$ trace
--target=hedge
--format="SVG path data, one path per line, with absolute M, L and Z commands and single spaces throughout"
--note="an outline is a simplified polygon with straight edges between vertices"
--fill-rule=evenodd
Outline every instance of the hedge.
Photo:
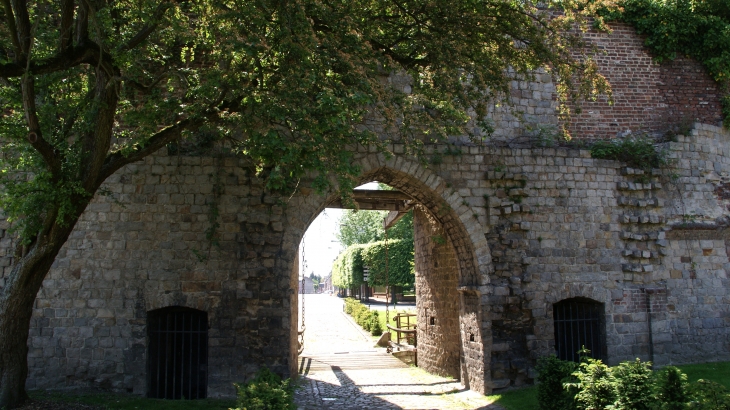
M 342 288 L 350 288 L 359 286 L 363 283 L 363 266 L 369 266 L 370 274 L 368 282 L 369 286 L 382 286 L 386 284 L 385 276 L 385 241 L 380 241 L 367 244 L 352 245 L 339 255 L 333 264 L 332 273 L 333 285 Z M 411 286 L 415 279 L 413 263 L 414 248 L 411 240 L 388 240 L 388 281 L 391 286 Z

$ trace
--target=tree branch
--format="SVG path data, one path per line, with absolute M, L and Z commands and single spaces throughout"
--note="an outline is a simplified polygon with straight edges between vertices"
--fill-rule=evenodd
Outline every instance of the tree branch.
M 96 43 L 87 40 L 83 45 L 77 46 L 49 58 L 38 61 L 30 61 L 29 64 L 11 63 L 0 65 L 0 78 L 5 78 L 20 77 L 27 73 L 29 75 L 36 75 L 49 73 L 66 70 L 84 63 L 89 64 L 98 65 L 100 59 L 106 71 L 117 75 L 118 70 L 113 65 L 111 56 L 107 53 L 104 53 Z
M 35 103 L 34 77 L 30 76 L 24 76 L 21 82 L 21 86 L 24 110 L 26 116 L 26 120 L 29 130 L 28 139 L 34 149 L 40 153 L 44 160 L 49 170 L 55 177 L 60 172 L 61 166 L 57 156 L 54 152 L 53 146 L 44 139 L 41 132 L 40 123 L 37 114 Z
M 219 107 L 224 107 L 224 109 L 230 112 L 234 112 L 240 109 L 241 105 L 239 100 L 231 101 L 224 101 L 229 89 L 224 88 L 221 93 L 218 100 L 214 102 L 210 105 L 211 108 L 198 117 L 185 119 L 171 126 L 165 128 L 159 131 L 150 138 L 145 145 L 127 156 L 118 151 L 113 153 L 106 157 L 105 163 L 99 175 L 98 184 L 101 184 L 107 178 L 123 166 L 140 160 L 162 148 L 169 143 L 179 139 L 183 131 L 195 131 L 205 124 L 214 121 L 219 118 L 220 111 Z
M 210 113 L 206 116 L 194 119 L 185 119 L 171 126 L 165 128 L 153 135 L 143 147 L 126 156 L 118 151 L 111 154 L 107 157 L 98 179 L 98 184 L 100 184 L 107 178 L 123 166 L 138 161 L 162 148 L 169 143 L 178 139 L 184 130 L 194 130 L 199 128 L 207 121 L 208 117 L 218 116 L 217 113 Z
M 84 44 L 88 38 L 88 19 L 89 15 L 87 7 L 84 2 L 81 2 L 77 12 L 76 29 L 76 43 L 80 45 Z
M 31 38 L 31 26 L 28 13 L 26 1 L 22 0 L 12 0 L 12 5 L 15 12 L 15 23 L 18 36 L 18 40 L 20 47 L 20 54 L 17 58 L 17 60 L 22 61 L 29 57 L 28 54 L 32 43 Z
M 64 52 L 72 46 L 71 37 L 72 39 L 72 29 L 74 9 L 74 0 L 63 0 L 61 7 L 61 15 L 60 38 L 60 52 Z
M 120 51 L 126 51 L 131 50 L 148 38 L 156 29 L 159 24 L 159 21 L 167 10 L 173 5 L 169 2 L 163 2 L 158 5 L 151 19 L 152 23 L 144 26 L 141 30 L 126 43 L 122 45 L 117 49 Z
M 6 17 L 11 36 L 12 43 L 15 48 L 15 60 L 17 61 L 19 57 L 23 54 L 18 38 L 18 34 L 15 22 L 15 19 L 11 4 L 10 4 L 9 0 L 2 0 L 6 15 Z

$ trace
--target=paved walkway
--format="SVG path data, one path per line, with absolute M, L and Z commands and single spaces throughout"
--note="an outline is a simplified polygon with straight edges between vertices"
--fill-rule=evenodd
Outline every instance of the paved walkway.
M 365 409 L 477 409 L 502 410 L 500 406 L 492 405 L 486 397 L 465 389 L 459 382 L 452 379 L 431 375 L 420 369 L 408 366 L 399 360 L 386 353 L 384 349 L 375 347 L 375 342 L 345 315 L 342 308 L 342 300 L 334 296 L 322 295 L 306 295 L 306 316 L 305 349 L 300 358 L 300 380 L 295 399 L 299 410 L 331 409 L 356 410 Z

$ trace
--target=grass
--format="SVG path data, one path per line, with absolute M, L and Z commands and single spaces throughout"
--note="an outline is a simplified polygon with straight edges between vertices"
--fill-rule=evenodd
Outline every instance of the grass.
M 730 390 L 730 362 L 715 362 L 713 363 L 697 364 L 678 366 L 688 377 L 688 381 L 693 382 L 699 379 L 707 379 L 721 384 Z
M 508 391 L 497 395 L 487 396 L 491 399 L 508 410 L 539 410 L 537 398 L 537 389 L 534 385 L 529 387 Z
M 390 320 L 389 324 L 394 327 L 396 326 L 396 322 L 392 319 L 399 313 L 407 313 L 416 314 L 416 309 L 394 309 L 389 311 Z M 378 311 L 379 315 L 379 320 L 383 331 L 387 331 L 385 320 L 386 320 L 385 315 L 385 311 Z M 416 316 L 410 318 L 412 324 L 416 323 Z
M 688 376 L 688 381 L 693 382 L 702 379 L 710 380 L 721 384 L 730 389 L 730 362 L 715 362 L 713 363 L 697 364 L 677 366 Z M 489 397 L 508 410 L 539 410 L 537 399 L 537 388 L 533 386 L 532 386 L 509 391 Z
M 105 393 L 83 393 L 48 391 L 30 391 L 29 394 L 32 399 L 38 400 L 67 403 L 77 403 L 98 406 L 110 410 L 225 410 L 235 407 L 236 403 L 234 399 L 172 400 L 151 399 L 129 394 Z

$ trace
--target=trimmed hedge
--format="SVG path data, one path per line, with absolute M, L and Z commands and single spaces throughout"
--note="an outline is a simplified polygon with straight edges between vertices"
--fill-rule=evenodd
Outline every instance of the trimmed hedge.
M 368 286 L 385 286 L 385 241 L 366 244 L 352 245 L 339 255 L 333 264 L 332 273 L 333 285 L 342 288 L 350 288 L 359 286 L 363 283 L 363 266 L 370 266 L 370 276 L 368 282 Z M 388 240 L 388 281 L 391 286 L 412 286 L 415 280 L 413 261 L 414 249 L 412 241 L 404 240 Z
M 413 241 L 401 240 L 388 240 L 388 283 L 392 286 L 398 286 L 409 287 L 414 284 L 415 280 L 414 265 L 414 245 Z M 364 265 L 369 266 L 370 272 L 368 283 L 371 286 L 382 286 L 386 285 L 385 265 L 385 241 L 369 243 L 363 250 L 362 256 Z
M 353 317 L 358 324 L 365 330 L 370 332 L 374 336 L 379 336 L 384 332 L 380 323 L 378 311 L 372 311 L 366 306 L 360 303 L 357 299 L 351 298 L 345 298 L 345 312 Z

